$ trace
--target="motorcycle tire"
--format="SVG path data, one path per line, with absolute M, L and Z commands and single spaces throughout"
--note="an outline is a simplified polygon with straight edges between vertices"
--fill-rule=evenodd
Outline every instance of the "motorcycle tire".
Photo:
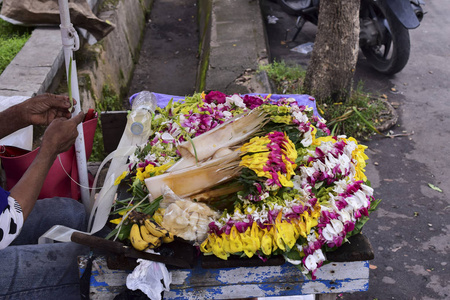
M 299 16 L 301 10 L 310 6 L 311 0 L 278 0 L 278 3 L 283 11 L 290 15 Z
M 369 0 L 364 1 L 366 5 L 370 5 L 378 18 L 387 22 L 389 29 L 386 27 L 386 37 L 383 41 L 379 41 L 379 44 L 375 46 L 361 46 L 361 49 L 369 64 L 376 70 L 381 73 L 388 75 L 392 75 L 401 71 L 406 65 L 409 59 L 410 51 L 410 39 L 409 32 L 391 12 L 386 10 L 386 8 L 380 5 L 379 1 Z

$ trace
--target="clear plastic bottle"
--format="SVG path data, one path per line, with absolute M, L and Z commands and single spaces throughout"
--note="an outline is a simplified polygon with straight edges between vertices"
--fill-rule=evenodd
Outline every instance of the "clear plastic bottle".
M 151 133 L 151 120 L 157 104 L 157 100 L 155 95 L 148 91 L 142 91 L 130 99 L 132 110 L 128 116 L 128 121 L 131 132 L 135 135 L 143 135 L 148 137 Z

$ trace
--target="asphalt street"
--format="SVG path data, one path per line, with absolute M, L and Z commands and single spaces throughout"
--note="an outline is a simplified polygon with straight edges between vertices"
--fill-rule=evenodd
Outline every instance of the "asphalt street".
M 370 68 L 364 58 L 360 57 L 356 71 L 355 82 L 362 80 L 367 91 L 387 95 L 389 101 L 398 107 L 399 121 L 391 130 L 393 134 L 405 134 L 396 138 L 373 137 L 371 141 L 365 143 L 368 147 L 367 153 L 370 159 L 367 168 L 367 175 L 375 190 L 375 196 L 383 201 L 363 230 L 369 238 L 375 251 L 375 258 L 371 263 L 369 287 L 367 292 L 343 295 L 342 299 L 450 299 L 450 180 L 450 160 L 448 154 L 450 143 L 450 82 L 450 20 L 448 16 L 450 12 L 450 1 L 442 0 L 427 0 L 424 8 L 427 13 L 420 27 L 410 31 L 411 45 L 411 52 L 408 64 L 400 73 L 390 77 L 378 74 Z M 283 29 L 271 29 L 268 24 L 269 39 L 271 42 L 272 58 L 295 61 L 306 66 L 309 56 L 291 51 L 293 47 L 314 41 L 315 27 L 308 23 L 295 42 L 288 42 L 293 35 L 293 26 L 287 26 Z M 269 4 L 272 9 L 272 15 L 278 14 L 279 22 L 295 21 L 295 19 L 279 12 L 273 4 Z M 278 31 L 279 40 L 270 39 L 270 30 Z M 429 184 L 443 191 L 433 190 Z
M 449 150 L 450 142 L 450 80 L 450 0 L 427 0 L 424 9 L 427 13 L 418 29 L 410 30 L 411 52 L 408 64 L 400 73 L 389 77 L 373 71 L 361 55 L 356 68 L 355 82 L 362 80 L 367 91 L 386 95 L 399 114 L 399 120 L 391 130 L 392 134 L 405 135 L 392 138 L 376 136 L 366 143 L 369 159 L 367 169 L 367 175 L 375 190 L 375 196 L 383 201 L 363 230 L 370 240 L 375 252 L 375 259 L 371 261 L 369 288 L 367 292 L 343 295 L 341 299 L 450 299 L 450 167 Z M 271 16 L 277 19 L 275 24 L 271 24 L 266 20 L 272 60 L 282 60 L 307 66 L 310 54 L 301 54 L 291 49 L 315 40 L 316 26 L 307 23 L 296 39 L 292 41 L 295 30 L 295 17 L 284 14 L 276 3 L 265 1 L 262 6 L 266 17 Z M 442 192 L 431 188 L 438 187 Z

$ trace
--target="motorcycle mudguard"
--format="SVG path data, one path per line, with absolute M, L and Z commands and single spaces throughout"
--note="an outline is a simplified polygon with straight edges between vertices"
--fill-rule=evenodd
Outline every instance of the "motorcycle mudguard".
M 406 29 L 413 29 L 419 27 L 420 23 L 416 16 L 409 0 L 388 0 L 384 2 L 386 2 L 388 7 L 403 25 Z

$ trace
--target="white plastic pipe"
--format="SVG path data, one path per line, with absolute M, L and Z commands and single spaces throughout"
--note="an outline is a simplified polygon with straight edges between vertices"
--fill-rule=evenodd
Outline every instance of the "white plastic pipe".
M 72 98 L 78 101 L 74 107 L 73 115 L 77 115 L 81 110 L 77 72 L 75 60 L 73 57 L 73 51 L 79 50 L 79 39 L 76 31 L 70 21 L 70 16 L 68 0 L 58 0 L 59 5 L 61 25 L 60 24 L 62 41 L 66 70 L 67 78 L 69 78 L 69 69 L 70 63 L 72 63 L 70 76 L 71 80 L 71 84 Z M 79 124 L 77 128 L 78 132 L 78 136 L 75 142 L 75 149 L 77 164 L 82 203 L 84 204 L 86 211 L 88 211 L 90 206 L 89 185 L 86 154 L 84 138 L 84 133 L 82 124 Z

